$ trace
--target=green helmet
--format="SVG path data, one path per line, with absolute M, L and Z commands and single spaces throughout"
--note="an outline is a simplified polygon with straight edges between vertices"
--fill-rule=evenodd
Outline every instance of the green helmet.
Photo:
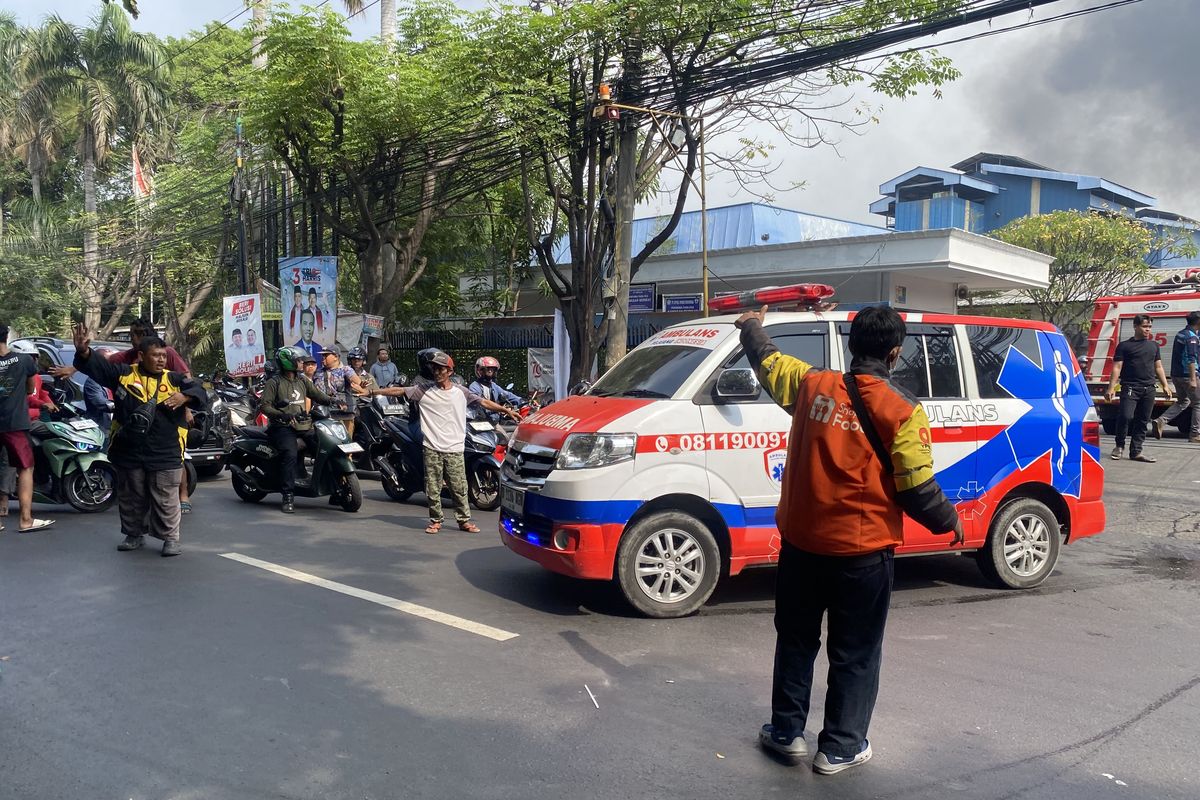
M 281 371 L 292 372 L 299 370 L 302 359 L 307 355 L 307 351 L 300 347 L 294 346 L 285 346 L 276 350 L 275 355 L 275 360 Z

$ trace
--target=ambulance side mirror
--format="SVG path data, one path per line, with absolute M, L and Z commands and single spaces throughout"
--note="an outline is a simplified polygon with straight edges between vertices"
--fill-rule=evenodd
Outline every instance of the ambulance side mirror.
M 733 368 L 723 370 L 718 377 L 716 391 L 718 397 L 729 399 L 756 399 L 760 393 L 760 385 L 753 369 L 747 368 Z

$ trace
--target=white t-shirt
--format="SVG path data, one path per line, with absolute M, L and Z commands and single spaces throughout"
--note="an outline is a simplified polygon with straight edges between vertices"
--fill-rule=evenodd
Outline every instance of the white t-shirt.
M 468 404 L 478 402 L 480 398 L 462 386 L 453 383 L 449 389 L 442 389 L 433 383 L 408 388 L 406 392 L 408 399 L 418 407 L 425 447 L 440 453 L 462 453 L 465 448 L 466 424 L 466 412 Z

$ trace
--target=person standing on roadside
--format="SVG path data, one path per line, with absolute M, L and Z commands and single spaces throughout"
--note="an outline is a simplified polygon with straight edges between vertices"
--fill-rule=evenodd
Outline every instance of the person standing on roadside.
M 480 529 L 472 521 L 467 495 L 467 482 L 464 457 L 467 406 L 478 403 L 488 410 L 503 413 L 519 421 L 519 413 L 470 392 L 464 385 L 453 383 L 454 361 L 448 354 L 434 347 L 418 352 L 419 373 L 424 379 L 418 386 L 378 388 L 371 393 L 378 395 L 406 397 L 418 411 L 423 439 L 423 465 L 430 520 L 425 532 L 437 535 L 444 523 L 444 514 L 441 499 L 443 480 L 449 487 L 454 501 L 456 521 L 460 530 L 476 534 Z
M 34 391 L 37 366 L 35 359 L 29 355 L 10 350 L 8 345 L 9 325 L 0 324 L 0 445 L 6 453 L 8 466 L 15 474 L 15 488 L 19 505 L 19 532 L 43 530 L 54 524 L 53 520 L 34 518 L 32 512 L 34 455 L 28 432 L 31 426 L 28 398 Z M 0 488 L 6 491 L 11 488 L 6 486 Z M 4 498 L 7 509 L 7 493 Z
M 1153 421 L 1155 437 L 1162 440 L 1164 426 L 1190 408 L 1191 412 L 1189 442 L 1200 443 L 1200 382 L 1197 375 L 1197 366 L 1200 359 L 1200 310 L 1188 313 L 1185 327 L 1176 334 L 1172 348 L 1170 376 L 1174 384 L 1177 399 L 1175 403 Z
M 1138 314 L 1133 317 L 1133 337 L 1119 343 L 1114 353 L 1111 379 L 1104 395 L 1106 402 L 1112 402 L 1119 382 L 1121 387 L 1120 404 L 1117 420 L 1115 445 L 1110 458 L 1118 461 L 1123 457 L 1127 434 L 1130 441 L 1130 460 L 1153 464 L 1157 459 L 1143 452 L 1146 429 L 1153 413 L 1156 381 L 1161 384 L 1168 400 L 1172 397 L 1172 390 L 1163 370 L 1159 345 L 1151 338 L 1153 322 L 1148 314 Z
M 848 336 L 852 367 L 848 373 L 816 369 L 804 361 L 781 353 L 763 328 L 767 307 L 738 317 L 741 343 L 771 398 L 793 416 L 776 524 L 782 537 L 777 576 L 775 624 L 777 632 L 770 722 L 759 730 L 760 746 L 796 764 L 810 753 L 804 738 L 815 662 L 820 646 L 822 617 L 827 615 L 828 684 L 824 721 L 812 767 L 818 774 L 834 774 L 863 764 L 873 756 L 867 733 L 878 691 L 883 639 L 893 579 L 893 552 L 902 542 L 904 513 L 934 533 L 953 533 L 952 545 L 963 544 L 962 520 L 934 478 L 929 421 L 917 400 L 889 380 L 907 333 L 905 322 L 890 306 L 867 307 L 856 313 Z
M 181 515 L 179 486 L 183 478 L 183 451 L 187 429 L 186 406 L 201 408 L 207 400 L 206 391 L 185 373 L 167 370 L 167 346 L 159 337 L 151 335 L 140 336 L 138 347 L 140 357 L 133 366 L 108 360 L 91 348 L 89 330 L 85 324 L 78 323 L 72 328 L 75 347 L 74 367 L 114 393 L 115 411 L 109 456 L 117 475 L 118 508 L 124 540 L 116 548 L 122 552 L 142 548 L 146 532 L 163 541 L 161 556 L 177 556 L 182 552 L 180 542 Z
M 370 372 L 379 387 L 387 387 L 396 382 L 398 377 L 398 369 L 394 362 L 390 361 L 390 352 L 387 347 L 379 347 L 377 351 L 377 361 L 371 365 Z

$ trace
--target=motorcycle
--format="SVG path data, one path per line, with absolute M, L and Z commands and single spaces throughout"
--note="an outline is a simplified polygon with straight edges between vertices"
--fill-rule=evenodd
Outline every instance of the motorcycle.
M 361 446 L 350 441 L 344 425 L 329 418 L 329 411 L 323 406 L 314 406 L 311 412 L 316 433 L 317 447 L 312 453 L 301 439 L 300 448 L 301 467 L 308 458 L 312 458 L 311 470 L 296 481 L 295 495 L 302 497 L 330 497 L 347 512 L 357 512 L 362 504 L 362 489 L 350 456 L 361 451 Z M 281 476 L 278 466 L 280 454 L 270 442 L 265 427 L 243 426 L 234 440 L 228 458 L 234 491 L 245 502 L 258 503 L 269 494 L 282 491 Z
M 68 503 L 80 512 L 95 513 L 107 510 L 115 500 L 116 475 L 105 451 L 106 433 L 96 422 L 83 416 L 75 403 L 67 402 L 65 393 L 55 389 L 52 396 L 59 409 L 58 418 L 33 421 L 29 432 L 34 450 L 34 499 L 46 503 Z
M 373 448 L 371 462 L 380 473 L 384 490 L 392 500 L 403 502 L 416 492 L 425 492 L 423 447 L 418 426 L 411 421 L 411 406 L 406 402 L 385 406 L 377 402 L 385 398 L 377 398 L 360 413 L 361 426 L 370 430 L 371 440 L 365 432 L 359 442 L 365 447 Z M 479 510 L 492 511 L 500 506 L 499 475 L 503 451 L 499 433 L 482 409 L 469 406 L 464 451 L 469 503 Z

